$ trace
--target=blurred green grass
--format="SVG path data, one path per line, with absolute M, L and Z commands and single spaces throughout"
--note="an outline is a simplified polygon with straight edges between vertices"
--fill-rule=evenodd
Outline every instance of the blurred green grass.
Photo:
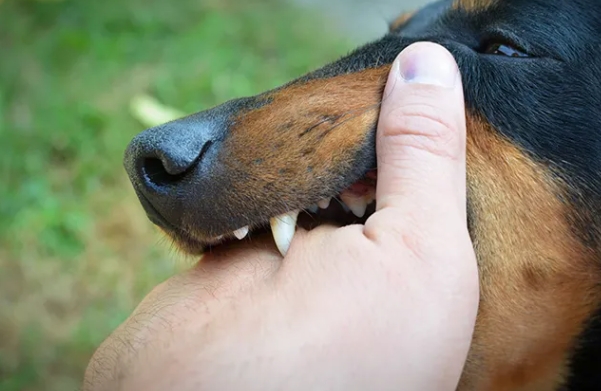
M 52 1 L 6 0 L 0 6 L 0 391 L 77 390 L 88 359 L 98 344 L 129 314 L 141 297 L 159 282 L 188 265 L 147 221 L 123 172 L 121 160 L 126 143 L 143 128 L 129 113 L 129 103 L 136 94 L 147 92 L 166 104 L 190 114 L 232 98 L 254 94 L 276 86 L 342 55 L 351 44 L 332 30 L 326 20 L 272 0 L 181 0 L 176 3 L 156 0 Z

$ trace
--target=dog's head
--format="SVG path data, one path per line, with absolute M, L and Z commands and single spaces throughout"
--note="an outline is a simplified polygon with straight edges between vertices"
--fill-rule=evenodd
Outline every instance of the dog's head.
M 601 116 L 597 110 L 601 97 L 601 3 L 591 0 L 441 0 L 395 20 L 388 35 L 323 68 L 279 88 L 254 97 L 240 99 L 142 132 L 133 140 L 126 153 L 125 165 L 136 191 L 151 220 L 169 234 L 186 251 L 194 253 L 268 226 L 270 220 L 280 251 L 286 251 L 286 242 L 294 232 L 280 222 L 295 223 L 298 210 L 316 215 L 311 221 L 332 219 L 341 224 L 363 221 L 371 212 L 376 177 L 375 132 L 383 90 L 392 61 L 406 46 L 417 41 L 431 41 L 445 46 L 457 60 L 463 78 L 468 128 L 468 220 L 481 272 L 481 305 L 473 345 L 460 388 L 480 390 L 557 390 L 563 384 L 573 387 L 589 379 L 583 356 L 592 364 L 600 357 L 586 356 L 593 316 L 600 303 L 601 181 Z

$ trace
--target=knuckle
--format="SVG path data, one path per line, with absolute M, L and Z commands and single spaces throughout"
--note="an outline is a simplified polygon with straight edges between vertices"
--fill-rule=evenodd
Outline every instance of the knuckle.
M 365 236 L 376 243 L 383 244 L 394 244 L 395 248 L 399 246 L 411 254 L 418 259 L 423 258 L 425 250 L 428 246 L 428 237 L 422 234 L 421 221 L 410 213 L 406 213 L 393 207 L 389 207 L 386 213 L 376 213 L 369 218 L 364 225 L 363 231 Z
M 459 152 L 462 145 L 461 134 L 458 123 L 444 113 L 438 108 L 426 103 L 408 104 L 391 111 L 382 124 L 381 131 L 386 143 L 398 143 L 404 147 L 415 148 L 446 157 L 455 158 L 459 156 Z

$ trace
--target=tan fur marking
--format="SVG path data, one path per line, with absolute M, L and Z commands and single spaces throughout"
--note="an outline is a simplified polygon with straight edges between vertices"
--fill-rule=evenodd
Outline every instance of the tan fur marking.
M 360 72 L 294 84 L 267 94 L 271 102 L 260 108 L 239 114 L 223 146 L 223 155 L 220 162 L 229 173 L 244 172 L 245 178 L 236 178 L 232 182 L 233 206 L 243 202 L 250 207 L 255 205 L 268 213 L 283 213 L 282 207 L 289 209 L 303 208 L 320 200 L 306 197 L 323 197 L 336 176 L 348 171 L 356 154 L 364 145 L 379 114 L 379 105 L 390 65 L 386 65 L 379 68 L 365 70 Z M 263 197 L 267 193 L 276 197 Z
M 599 299 L 594 293 L 598 279 L 591 273 L 592 257 L 575 237 L 567 221 L 568 210 L 556 197 L 563 191 L 555 178 L 551 179 L 548 171 L 527 157 L 513 145 L 499 136 L 489 125 L 468 116 L 468 141 L 467 148 L 468 180 L 474 217 L 473 238 L 481 273 L 481 305 L 473 344 L 460 389 L 493 391 L 510 390 L 547 391 L 554 390 L 564 379 L 569 351 L 584 322 L 590 317 Z
M 477 11 L 485 9 L 489 7 L 495 3 L 495 0 L 454 0 L 452 7 L 454 9 L 461 9 L 467 11 Z
M 412 12 L 407 12 L 402 14 L 389 25 L 389 30 L 391 31 L 395 30 L 400 27 L 408 21 L 416 12 L 417 11 L 410 11 Z

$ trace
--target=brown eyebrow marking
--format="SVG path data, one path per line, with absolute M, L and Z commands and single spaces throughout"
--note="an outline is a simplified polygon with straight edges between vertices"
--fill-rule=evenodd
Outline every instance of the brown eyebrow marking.
M 407 22 L 414 15 L 415 15 L 416 11 L 409 11 L 411 12 L 406 12 L 402 14 L 389 24 L 389 30 L 392 31 L 397 29 Z
M 467 164 L 470 205 L 473 210 L 472 238 L 478 258 L 481 282 L 481 302 L 474 339 L 466 368 L 471 369 L 463 375 L 460 389 L 484 389 L 490 391 L 514 390 L 552 390 L 565 381 L 573 342 L 601 300 L 595 289 L 601 281 L 590 269 L 596 268 L 594 256 L 578 238 L 569 221 L 574 209 L 560 200 L 567 187 L 540 164 L 535 162 L 509 141 L 504 139 L 491 125 L 468 114 Z
M 452 7 L 454 9 L 461 9 L 467 11 L 477 11 L 485 9 L 491 6 L 496 3 L 496 0 L 454 0 Z

